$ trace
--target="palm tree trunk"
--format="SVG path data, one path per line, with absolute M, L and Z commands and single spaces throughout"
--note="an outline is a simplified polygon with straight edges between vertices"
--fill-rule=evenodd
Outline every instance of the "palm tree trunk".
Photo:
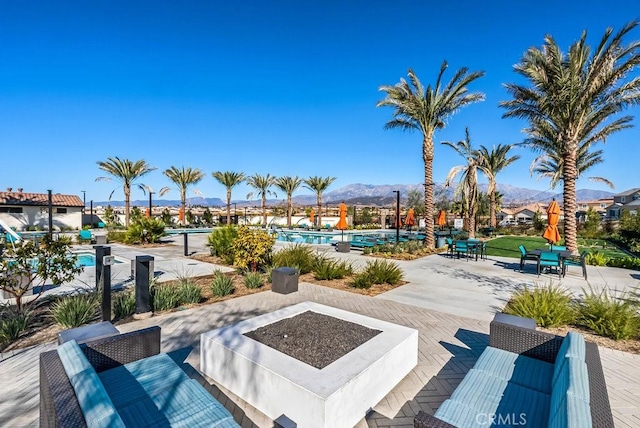
M 231 219 L 230 213 L 231 195 L 231 191 L 228 187 L 227 192 L 227 225 L 230 225 L 230 217 Z
M 130 187 L 126 186 L 124 187 L 125 205 L 125 227 L 129 228 L 130 220 Z
M 185 189 L 181 189 L 181 202 L 183 217 L 182 221 L 182 225 L 185 226 L 186 224 L 186 191 Z
M 317 222 L 318 226 L 321 227 L 322 225 L 322 211 L 321 213 L 322 205 L 322 198 L 320 192 L 317 197 L 317 209 L 318 207 Z
M 267 228 L 267 223 L 266 204 L 266 194 L 263 194 L 262 199 L 262 205 L 263 223 L 263 227 Z
M 434 220 L 433 216 L 434 212 L 434 204 L 433 189 L 434 185 L 433 180 L 433 142 L 431 136 L 425 136 L 423 143 L 423 153 L 425 180 L 424 196 L 425 196 L 425 229 L 426 236 L 425 243 L 427 248 L 431 249 L 435 249 L 434 224 Z
M 565 247 L 574 254 L 578 254 L 577 241 L 577 235 L 576 212 L 577 208 L 576 195 L 576 188 L 575 183 L 578 175 L 577 166 L 577 143 L 571 143 L 566 145 L 568 146 L 564 161 L 563 172 L 563 180 L 564 184 L 563 195 L 564 224 Z
M 496 213 L 496 204 L 495 191 L 490 193 L 489 198 L 490 196 L 490 227 L 494 228 L 495 229 L 497 224 Z
M 292 218 L 292 196 L 293 195 L 289 194 L 287 196 L 287 227 L 291 227 L 293 225 L 291 224 Z

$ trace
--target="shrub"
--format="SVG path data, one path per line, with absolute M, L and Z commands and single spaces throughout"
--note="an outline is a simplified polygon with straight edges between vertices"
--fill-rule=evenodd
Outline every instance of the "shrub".
M 265 275 L 265 278 L 268 283 L 272 283 L 272 276 L 273 270 L 277 267 L 272 264 L 264 266 L 263 267 L 262 269 Z
M 617 267 L 638 270 L 640 270 L 640 258 L 636 257 L 612 257 L 607 261 L 606 265 L 612 267 Z
M 369 274 L 365 272 L 363 272 L 354 276 L 351 285 L 352 287 L 362 289 L 369 289 L 373 284 L 373 282 Z
M 164 231 L 165 225 L 161 220 L 153 218 L 141 218 L 131 224 L 127 230 L 125 236 L 125 243 L 132 244 L 143 243 L 141 244 L 150 243 L 156 243 L 163 237 L 165 233 Z
M 109 230 L 107 234 L 107 241 L 110 242 L 119 242 L 124 243 L 126 240 L 126 231 L 116 230 Z
M 59 325 L 65 328 L 75 328 L 93 321 L 98 315 L 100 303 L 100 297 L 97 293 L 91 292 L 71 296 L 61 297 L 51 305 L 51 312 L 54 319 Z
M 245 286 L 250 289 L 255 289 L 259 288 L 263 285 L 264 281 L 262 274 L 258 272 L 248 272 L 245 276 Z
M 232 250 L 234 257 L 234 264 L 238 267 L 244 269 L 249 268 L 253 273 L 257 270 L 259 266 L 263 266 L 270 256 L 272 248 L 275 242 L 275 238 L 265 231 L 256 229 L 251 229 L 247 226 L 241 226 L 238 230 L 238 235 L 232 244 Z
M 153 312 L 170 310 L 178 307 L 181 303 L 181 295 L 178 289 L 168 284 L 153 284 L 150 288 L 151 305 Z
M 288 267 L 297 268 L 301 275 L 311 272 L 314 267 L 315 258 L 311 247 L 299 243 L 283 249 L 274 254 L 272 264 L 276 267 Z
M 223 258 L 226 263 L 232 265 L 234 262 L 234 255 L 232 249 L 232 244 L 238 235 L 238 231 L 236 227 L 232 226 L 226 226 L 222 228 L 214 230 L 209 234 L 207 246 L 209 247 L 211 255 Z
M 591 252 L 586 255 L 585 259 L 585 263 L 589 265 L 600 266 L 606 266 L 610 258 L 605 255 L 605 254 L 598 251 L 594 251 L 596 252 Z
M 370 278 L 373 284 L 380 284 L 387 283 L 393 285 L 397 284 L 403 278 L 403 273 L 397 264 L 391 261 L 385 260 L 376 260 L 372 262 L 368 261 L 364 271 Z
M 544 327 L 554 327 L 566 325 L 574 322 L 575 318 L 575 310 L 571 300 L 571 296 L 568 291 L 557 286 L 550 285 L 546 287 L 536 286 L 532 288 L 525 287 L 515 293 L 503 311 L 505 313 L 534 319 L 539 326 Z
M 619 299 L 614 296 L 609 290 L 605 289 L 598 293 L 591 288 L 588 293 L 584 292 L 585 296 L 583 300 L 579 302 L 578 309 L 577 324 L 590 329 L 600 335 L 616 340 L 633 339 L 638 337 L 640 330 L 640 317 L 632 302 L 623 296 Z
M 113 316 L 115 320 L 126 318 L 134 314 L 136 307 L 135 294 L 130 291 L 124 291 L 122 292 L 114 293 L 112 296 L 112 306 Z
M 201 287 L 197 284 L 189 280 L 185 281 L 181 281 L 178 290 L 180 298 L 180 304 L 195 304 L 200 302 L 202 298 L 202 291 Z
M 31 320 L 31 311 L 18 311 L 16 307 L 12 306 L 3 306 L 0 310 L 0 343 L 11 342 L 17 340 L 24 331 L 26 331 Z
M 234 287 L 232 279 L 220 272 L 216 272 L 211 284 L 211 288 L 213 295 L 219 297 L 223 297 L 232 294 L 234 291 Z
M 346 261 L 342 261 L 323 256 L 317 255 L 314 261 L 313 270 L 315 278 L 319 280 L 324 280 L 341 279 L 353 273 L 352 265 Z

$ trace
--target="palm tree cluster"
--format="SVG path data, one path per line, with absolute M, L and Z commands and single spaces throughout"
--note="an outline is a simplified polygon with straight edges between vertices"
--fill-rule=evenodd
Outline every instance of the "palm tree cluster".
M 322 195 L 335 180 L 335 177 L 325 177 L 313 176 L 306 179 L 302 179 L 296 176 L 288 176 L 276 177 L 269 174 L 264 175 L 256 174 L 248 176 L 241 172 L 227 171 L 216 171 L 212 173 L 213 178 L 226 188 L 226 206 L 227 224 L 230 224 L 232 189 L 241 183 L 245 182 L 255 190 L 247 195 L 248 200 L 256 196 L 261 198 L 263 226 L 267 226 L 266 201 L 268 195 L 277 195 L 270 189 L 275 186 L 287 194 L 287 226 L 291 227 L 292 207 L 292 195 L 301 185 L 315 192 L 317 197 L 318 215 L 319 222 L 321 221 Z M 125 226 L 129 227 L 130 219 L 130 204 L 131 188 L 135 183 L 144 193 L 153 190 L 148 186 L 137 181 L 156 168 L 150 166 L 143 160 L 133 161 L 116 157 L 111 157 L 104 161 L 97 161 L 99 168 L 108 173 L 112 177 L 98 177 L 95 181 L 110 181 L 113 177 L 121 182 L 125 199 Z M 162 172 L 166 177 L 177 186 L 181 197 L 181 223 L 185 223 L 185 216 L 187 193 L 189 187 L 198 183 L 204 178 L 205 174 L 198 168 L 172 166 Z M 159 195 L 163 195 L 170 191 L 171 187 L 164 187 L 159 191 Z M 202 196 L 201 192 L 194 189 L 194 193 Z M 108 198 L 113 197 L 114 189 Z
M 552 187 L 562 180 L 565 221 L 565 242 L 568 249 L 577 253 L 576 202 L 576 180 L 587 169 L 603 161 L 601 150 L 592 151 L 593 146 L 619 131 L 631 127 L 632 116 L 615 117 L 629 106 L 640 104 L 640 77 L 629 77 L 640 63 L 640 42 L 635 41 L 625 45 L 622 39 L 639 24 L 633 21 L 614 34 L 613 29 L 608 28 L 593 52 L 586 42 L 587 31 L 569 49 L 568 53 L 563 53 L 552 36 L 546 36 L 542 48 L 529 48 L 514 69 L 530 84 L 505 84 L 506 88 L 512 99 L 499 104 L 508 111 L 502 116 L 525 119 L 528 123 L 523 144 L 542 154 L 532 162 L 531 172 L 550 179 Z M 469 72 L 467 68 L 460 68 L 445 86 L 441 80 L 448 64 L 443 62 L 435 85 L 424 87 L 412 69 L 408 70 L 409 83 L 404 79 L 392 86 L 386 85 L 379 88 L 387 95 L 376 106 L 394 108 L 392 119 L 384 127 L 421 132 L 425 191 L 424 205 L 427 218 L 427 246 L 434 247 L 433 222 L 429 221 L 434 214 L 433 187 L 434 131 L 445 127 L 448 119 L 461 108 L 475 102 L 485 100 L 481 92 L 469 92 L 468 86 L 484 75 L 483 71 Z M 478 169 L 488 177 L 492 210 L 490 223 L 494 227 L 496 206 L 495 175 L 516 159 L 506 156 L 512 145 L 499 145 L 490 152 L 487 148 L 472 149 L 467 133 L 467 139 L 456 144 L 444 142 L 467 159 L 467 165 L 452 168 L 446 181 L 461 173 L 460 192 L 465 192 L 465 203 L 473 205 Z M 605 178 L 596 177 L 592 179 L 611 184 Z M 466 206 L 467 216 L 474 207 Z

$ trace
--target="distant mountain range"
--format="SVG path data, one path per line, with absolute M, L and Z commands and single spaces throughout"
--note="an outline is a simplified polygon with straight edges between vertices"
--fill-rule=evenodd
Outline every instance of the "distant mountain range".
M 399 190 L 402 200 L 406 200 L 408 192 L 412 190 L 423 190 L 423 184 L 374 185 L 355 183 L 323 194 L 323 203 L 333 205 L 343 201 L 349 205 L 386 206 L 393 204 L 397 198 L 394 191 Z M 535 202 L 546 202 L 553 199 L 562 200 L 562 193 L 543 191 L 517 187 L 505 184 L 498 184 L 497 189 L 503 196 L 503 204 L 523 204 Z M 578 189 L 577 194 L 577 201 L 595 200 L 613 196 L 612 192 L 588 189 Z M 190 206 L 206 206 L 219 207 L 227 205 L 221 198 L 209 198 L 195 197 L 187 199 Z M 297 205 L 316 205 L 316 196 L 312 194 L 294 196 L 293 203 Z M 440 183 L 435 183 L 434 188 L 436 199 L 446 194 L 450 199 L 453 195 L 453 188 L 446 188 Z M 176 207 L 180 206 L 180 200 L 157 199 L 152 201 L 154 206 L 163 206 Z M 260 202 L 256 200 L 234 200 L 236 207 L 255 206 Z M 103 201 L 94 202 L 94 206 L 124 206 L 124 201 Z M 148 206 L 148 200 L 132 200 L 132 206 Z M 267 200 L 268 205 L 284 204 L 285 200 L 281 198 Z M 486 184 L 481 184 L 479 188 L 483 191 L 487 190 Z

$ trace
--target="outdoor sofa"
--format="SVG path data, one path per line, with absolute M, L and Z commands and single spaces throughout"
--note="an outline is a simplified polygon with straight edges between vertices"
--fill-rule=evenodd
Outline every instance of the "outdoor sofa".
M 414 428 L 435 427 L 473 427 L 506 426 L 588 428 L 593 427 L 609 428 L 614 426 L 609 400 L 597 345 L 584 340 L 582 335 L 570 332 L 565 338 L 535 330 L 535 322 L 529 319 L 500 315 L 490 325 L 490 344 L 485 349 L 472 369 L 467 373 L 450 398 L 443 403 L 433 416 L 421 411 L 414 419 Z M 510 321 L 516 318 L 514 326 Z
M 215 427 L 219 428 L 238 427 L 230 413 L 195 380 L 189 378 L 177 363 L 168 355 L 160 352 L 160 327 L 153 327 L 99 339 L 79 345 L 73 340 L 61 345 L 55 350 L 40 354 L 40 427 L 46 427 Z

